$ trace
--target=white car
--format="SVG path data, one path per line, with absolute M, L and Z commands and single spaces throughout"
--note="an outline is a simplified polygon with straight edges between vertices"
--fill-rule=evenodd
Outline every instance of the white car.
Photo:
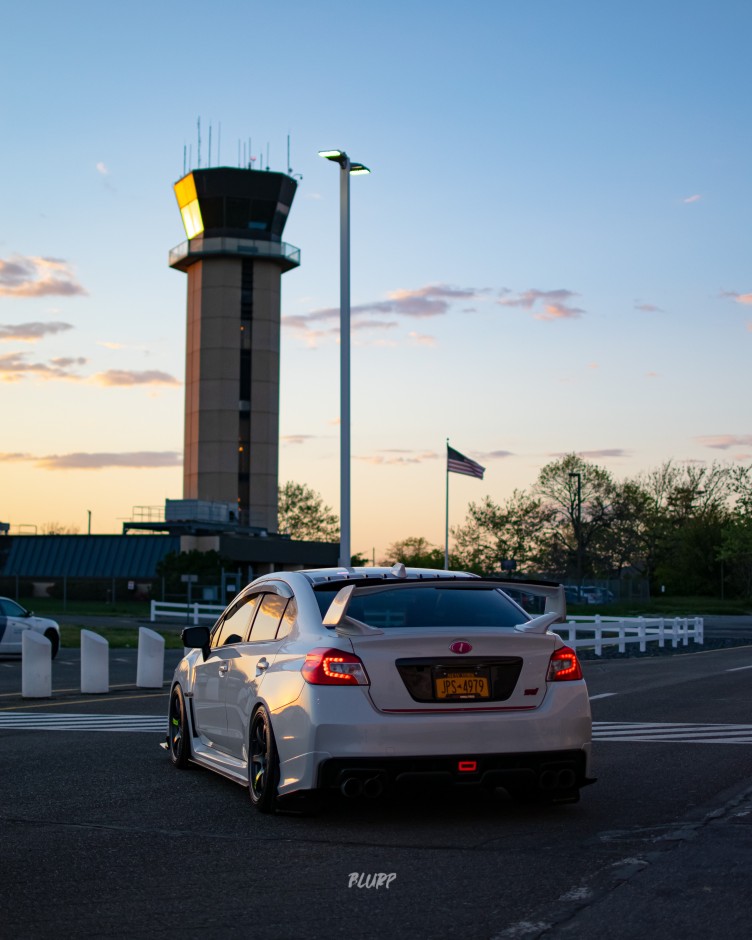
M 194 762 L 248 787 L 252 804 L 261 812 L 307 807 L 322 791 L 335 790 L 348 797 L 376 797 L 388 791 L 460 784 L 505 789 L 513 798 L 574 803 L 591 779 L 591 715 L 587 691 L 577 655 L 548 627 L 565 616 L 563 587 L 525 587 L 547 597 L 548 612 L 532 619 L 494 582 L 463 573 L 406 568 L 399 563 L 392 568 L 325 569 L 268 574 L 247 585 L 211 629 L 197 625 L 183 630 L 184 645 L 192 648 L 177 666 L 171 687 L 166 747 L 178 768 Z
M 0 596 L 0 655 L 20 655 L 22 651 L 22 635 L 25 630 L 32 630 L 41 634 L 51 641 L 52 648 L 51 652 L 52 658 L 56 657 L 60 644 L 60 627 L 54 620 L 38 617 L 12 599 Z

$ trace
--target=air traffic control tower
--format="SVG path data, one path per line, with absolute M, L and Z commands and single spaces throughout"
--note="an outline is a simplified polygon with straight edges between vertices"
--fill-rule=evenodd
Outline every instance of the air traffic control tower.
M 184 499 L 237 505 L 239 524 L 276 532 L 278 501 L 280 308 L 280 275 L 300 265 L 300 251 L 282 241 L 282 234 L 298 183 L 283 173 L 222 167 L 194 170 L 176 183 L 174 188 L 188 240 L 170 252 L 169 265 L 188 274 L 187 295 L 186 393 L 184 454 Z

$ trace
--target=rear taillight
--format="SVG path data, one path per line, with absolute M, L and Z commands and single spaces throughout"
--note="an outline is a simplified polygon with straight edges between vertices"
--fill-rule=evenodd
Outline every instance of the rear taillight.
M 341 650 L 330 648 L 316 648 L 308 653 L 301 671 L 304 678 L 309 684 L 322 685 L 369 685 L 369 680 L 362 662 L 356 655 Z
M 566 646 L 563 646 L 555 651 L 551 657 L 548 670 L 547 681 L 551 682 L 556 681 L 579 680 L 583 678 L 581 667 L 578 659 L 574 650 Z

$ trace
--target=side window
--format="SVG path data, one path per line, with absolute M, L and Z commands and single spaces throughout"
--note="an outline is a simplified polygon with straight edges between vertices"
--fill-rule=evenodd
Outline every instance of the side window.
M 277 631 L 276 638 L 281 639 L 287 636 L 291 631 L 297 616 L 297 607 L 295 599 L 291 598 L 288 603 Z
M 251 630 L 250 642 L 258 641 L 275 639 L 288 599 L 276 594 L 264 594 Z
M 218 628 L 212 636 L 211 645 L 214 648 L 234 643 L 242 642 L 247 633 L 248 627 L 259 600 L 260 595 L 256 594 L 242 598 L 230 608 Z

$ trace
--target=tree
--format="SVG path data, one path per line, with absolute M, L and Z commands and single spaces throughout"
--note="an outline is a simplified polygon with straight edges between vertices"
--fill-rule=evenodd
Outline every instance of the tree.
M 545 554 L 542 533 L 545 529 L 549 513 L 540 500 L 516 489 L 504 505 L 498 505 L 488 496 L 478 504 L 474 503 L 469 504 L 467 518 L 464 525 L 452 529 L 455 545 L 452 566 L 482 574 L 498 572 L 503 560 L 515 560 L 517 571 L 523 573 L 536 573 L 541 570 L 541 562 Z
M 606 559 L 610 557 L 609 533 L 614 521 L 614 506 L 617 490 L 610 473 L 605 469 L 586 461 L 573 452 L 543 467 L 533 490 L 548 508 L 547 525 L 550 546 L 557 545 L 551 560 L 566 566 L 559 573 L 581 578 L 589 574 L 610 574 Z
M 169 591 L 178 591 L 186 588 L 181 579 L 183 574 L 197 575 L 203 584 L 214 584 L 219 583 L 223 566 L 230 567 L 233 563 L 225 559 L 215 550 L 203 551 L 194 549 L 186 552 L 169 552 L 157 563 L 156 570 L 157 575 L 165 579 L 166 586 Z
M 734 499 L 734 505 L 723 529 L 718 557 L 721 564 L 721 591 L 723 596 L 726 576 L 730 577 L 731 588 L 746 598 L 752 597 L 752 467 L 735 467 L 731 470 L 729 483 Z
M 413 567 L 437 568 L 444 569 L 444 552 L 443 548 L 430 544 L 424 537 L 409 537 L 393 543 L 387 549 L 385 558 L 379 563 L 384 566 L 391 566 L 398 562 Z
M 288 482 L 279 488 L 278 527 L 280 533 L 289 535 L 292 539 L 331 542 L 339 542 L 339 519 L 331 508 L 325 505 L 320 494 L 304 484 Z
M 711 595 L 716 593 L 721 580 L 720 556 L 723 551 L 723 534 L 728 525 L 730 506 L 734 491 L 732 469 L 721 464 L 676 466 L 671 460 L 641 478 L 641 483 L 649 498 L 648 511 L 645 516 L 648 571 L 655 585 L 666 585 L 672 593 Z
M 41 534 L 46 535 L 72 535 L 79 534 L 80 530 L 78 526 L 72 525 L 67 525 L 56 522 L 48 522 L 41 525 Z

